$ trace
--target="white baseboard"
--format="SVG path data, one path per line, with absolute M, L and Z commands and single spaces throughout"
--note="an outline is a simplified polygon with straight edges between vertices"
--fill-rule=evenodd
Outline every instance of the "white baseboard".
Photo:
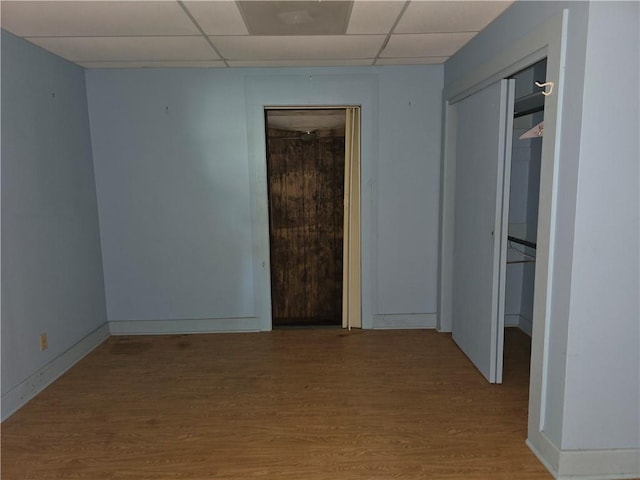
M 520 315 L 518 326 L 522 331 L 531 337 L 532 335 L 532 321 Z
M 573 450 L 560 452 L 560 464 L 558 480 L 611 480 L 640 478 L 640 449 L 613 449 L 609 450 Z
M 544 432 L 540 431 L 536 431 L 532 439 L 531 433 L 525 443 L 532 451 L 547 470 L 551 473 L 553 477 L 557 479 L 558 476 L 560 451 Z
M 372 329 L 427 329 L 436 328 L 437 324 L 437 314 L 433 313 L 434 314 L 388 314 L 374 315 Z
M 519 314 L 505 314 L 504 319 L 505 327 L 517 327 L 525 333 L 530 336 L 532 335 L 532 322 L 528 319 Z
M 3 395 L 1 401 L 1 420 L 3 421 L 13 414 L 78 362 L 109 337 L 109 326 L 105 323 L 99 327 L 52 360 L 29 377 Z
M 121 320 L 109 321 L 109 330 L 112 335 L 152 335 L 175 334 L 204 333 L 245 332 L 261 331 L 259 319 L 254 318 L 236 318 L 202 319 L 160 320 Z
M 518 327 L 519 325 L 520 319 L 520 315 L 518 314 L 505 314 L 504 317 L 504 323 L 505 327 Z
M 556 480 L 619 480 L 640 478 L 640 449 L 577 450 L 558 450 L 541 431 L 539 440 L 542 440 L 542 444 L 535 445 L 529 440 L 525 442 Z

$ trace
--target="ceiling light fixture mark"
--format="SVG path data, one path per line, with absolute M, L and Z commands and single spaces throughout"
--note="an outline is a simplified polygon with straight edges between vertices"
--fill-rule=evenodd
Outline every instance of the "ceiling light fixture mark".
M 293 11 L 280 12 L 276 15 L 283 22 L 288 25 L 295 25 L 313 23 L 315 20 L 309 12 L 308 10 L 297 10 Z
M 345 35 L 352 8 L 352 2 L 341 0 L 320 3 L 316 1 L 261 1 L 241 0 L 236 3 L 250 35 L 279 36 L 308 35 Z

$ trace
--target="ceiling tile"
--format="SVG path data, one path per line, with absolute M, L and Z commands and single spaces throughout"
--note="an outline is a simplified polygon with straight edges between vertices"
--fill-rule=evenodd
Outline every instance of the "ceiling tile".
M 269 35 L 273 36 L 292 35 L 332 35 L 345 33 L 352 3 L 348 1 L 337 1 L 333 0 L 323 2 L 317 1 L 239 1 L 238 4 L 248 29 L 252 35 Z
M 470 32 L 466 33 L 419 34 L 392 35 L 389 42 L 380 56 L 383 57 L 424 57 L 451 56 L 474 36 L 476 32 Z
M 372 66 L 374 58 L 368 58 L 370 59 L 340 60 L 285 60 L 287 61 L 275 60 L 270 61 L 262 60 L 228 60 L 227 62 L 230 67 L 325 67 L 348 66 Z
M 445 62 L 449 57 L 413 57 L 409 58 L 380 58 L 376 61 L 376 65 L 422 65 L 441 64 Z
M 336 59 L 361 59 L 374 58 L 385 39 L 385 35 L 359 35 L 353 36 L 341 35 L 333 36 L 224 36 L 209 37 L 223 57 L 234 60 L 313 60 Z
M 188 0 L 183 3 L 173 0 L 85 0 L 11 1 L 1 0 L 2 27 L 56 54 L 89 68 L 161 68 L 180 67 L 191 68 L 224 66 L 219 54 L 224 56 L 230 66 L 242 67 L 376 65 L 441 64 L 513 2 L 509 1 L 424 1 L 378 0 L 276 1 Z M 376 56 L 397 19 L 398 24 L 377 61 Z M 202 28 L 219 51 L 214 51 L 192 20 Z
M 387 34 L 391 29 L 404 5 L 404 2 L 394 1 L 355 1 L 353 5 L 351 15 L 347 29 L 347 34 Z
M 207 35 L 247 35 L 248 31 L 235 2 L 231 1 L 188 1 L 183 3 Z
M 394 33 L 427 33 L 480 31 L 484 28 L 503 11 L 511 5 L 512 1 L 418 1 L 411 2 L 395 29 Z
M 78 62 L 79 65 L 85 68 L 203 68 L 226 67 L 223 61 L 219 60 L 220 61 L 140 61 L 118 62 Z
M 62 57 L 72 61 L 168 61 L 213 60 L 219 58 L 203 37 L 58 37 L 56 38 L 26 38 L 31 42 Z
M 2 1 L 2 27 L 18 36 L 33 37 L 75 36 L 156 35 L 197 35 L 199 32 L 177 2 L 170 1 Z

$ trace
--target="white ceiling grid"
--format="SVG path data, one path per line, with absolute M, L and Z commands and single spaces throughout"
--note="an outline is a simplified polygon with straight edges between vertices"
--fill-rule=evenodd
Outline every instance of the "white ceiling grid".
M 239 2 L 231 1 L 141 1 L 135 0 L 113 1 L 5 1 L 0 2 L 2 28 L 77 64 L 90 68 L 315 66 L 432 64 L 442 63 L 507 8 L 511 1 L 438 1 L 358 0 L 346 2 L 332 0 Z

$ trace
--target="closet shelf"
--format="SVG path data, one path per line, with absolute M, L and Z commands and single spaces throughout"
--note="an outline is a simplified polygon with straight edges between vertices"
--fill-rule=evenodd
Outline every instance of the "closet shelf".
M 536 249 L 536 243 L 532 242 L 512 236 L 508 236 L 508 241 L 520 244 L 521 245 L 531 248 Z
M 521 97 L 515 100 L 514 111 L 514 118 L 520 117 L 534 113 L 543 111 L 545 98 L 542 94 L 543 89 Z
M 534 263 L 536 259 L 535 254 L 524 251 L 514 246 L 514 243 L 527 246 L 528 248 L 535 249 L 535 245 L 534 243 L 519 239 L 509 236 L 508 241 L 509 239 L 506 258 L 506 264 Z M 534 245 L 533 247 L 530 245 Z
M 509 246 L 507 250 L 507 256 L 506 263 L 509 264 L 534 263 L 535 263 L 535 256 L 526 253 L 514 247 Z

